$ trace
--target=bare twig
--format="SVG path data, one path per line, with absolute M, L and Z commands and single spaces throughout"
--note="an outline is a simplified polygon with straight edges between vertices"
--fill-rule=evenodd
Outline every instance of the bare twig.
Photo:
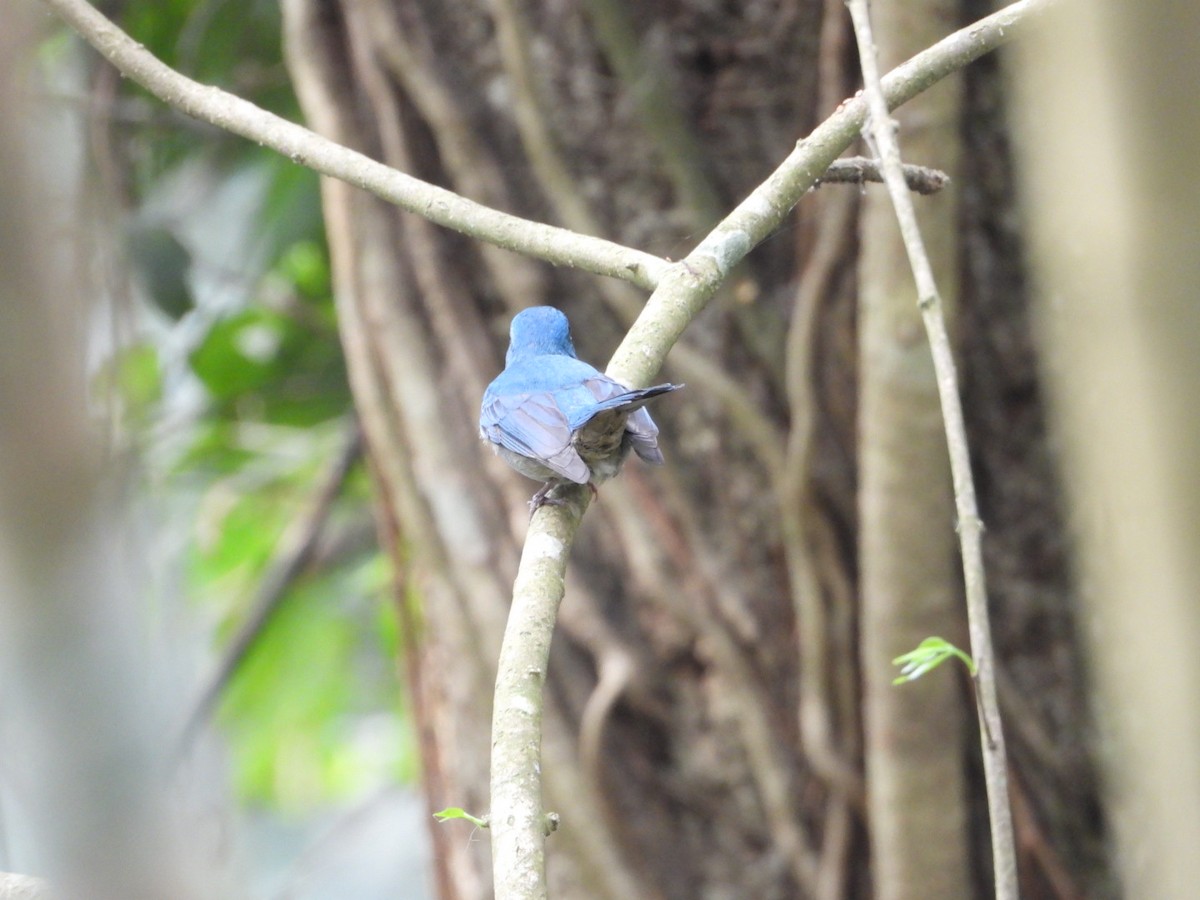
M 862 157 L 849 157 L 836 160 L 816 182 L 814 188 L 824 184 L 843 183 L 862 184 L 866 182 L 883 183 L 885 179 L 879 161 Z M 935 169 L 916 165 L 902 164 L 903 179 L 909 189 L 923 195 L 933 194 L 943 189 L 951 181 L 948 173 Z
M 884 176 L 916 283 L 922 316 L 931 348 L 950 458 L 961 549 L 972 654 L 978 669 L 976 690 L 992 838 L 995 887 L 997 900 L 1017 900 L 1016 864 L 1007 778 L 1007 761 L 995 686 L 995 658 L 991 640 L 981 543 L 982 523 L 978 513 L 965 426 L 954 360 L 940 298 L 906 183 L 887 100 L 881 85 L 866 0 L 847 0 L 857 37 L 867 99 L 870 109 L 870 133 L 883 164 Z
M 614 243 L 524 219 L 488 207 L 384 165 L 217 88 L 196 82 L 170 69 L 84 0 L 43 0 L 126 75 L 170 105 L 187 114 L 260 143 L 315 171 L 346 181 L 425 218 L 478 239 L 555 263 L 627 280 L 646 288 L 652 287 L 668 264 L 658 257 Z

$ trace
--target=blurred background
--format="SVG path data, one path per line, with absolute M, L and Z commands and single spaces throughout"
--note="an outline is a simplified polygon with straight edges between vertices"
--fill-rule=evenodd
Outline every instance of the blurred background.
M 10 53 L 5 70 L 22 75 L 20 140 L 33 152 L 25 168 L 36 208 L 10 206 L 9 226 L 39 214 L 49 234 L 40 262 L 65 264 L 66 311 L 75 324 L 59 348 L 85 396 L 86 452 L 101 463 L 105 514 L 120 533 L 119 552 L 138 587 L 124 599 L 169 699 L 159 736 L 192 795 L 187 799 L 207 847 L 245 873 L 248 897 L 425 897 L 429 895 L 426 811 L 415 786 L 419 771 L 413 724 L 397 673 L 400 639 L 390 597 L 391 567 L 378 548 L 366 475 L 337 329 L 316 176 L 264 150 L 174 113 L 103 65 L 69 31 L 28 6 L 41 20 Z M 276 4 L 145 4 L 106 10 L 159 56 L 204 81 L 219 82 L 292 119 L 300 115 L 281 55 L 280 13 Z M 29 827 L 27 789 L 0 776 L 0 870 L 36 871 L 45 857 Z M 8 526 L 20 530 L 23 509 L 8 507 Z M 38 354 L 34 368 L 52 367 L 54 356 Z
M 524 306 L 550 302 L 569 313 L 580 356 L 602 367 L 645 298 L 631 286 L 533 262 L 450 233 L 169 108 L 121 77 L 39 4 L 20 0 L 0 16 L 0 277 L 0 870 L 45 876 L 67 897 L 490 897 L 488 835 L 431 817 L 445 806 L 486 814 L 491 684 L 533 485 L 506 469 L 476 438 L 478 397 L 501 366 L 509 318 Z M 952 665 L 898 688 L 892 659 L 933 634 L 967 647 L 951 490 L 933 374 L 910 276 L 883 188 L 827 184 L 805 196 L 782 227 L 749 255 L 672 352 L 664 377 L 689 387 L 656 407 L 667 467 L 629 466 L 590 509 L 573 554 L 548 683 L 543 762 L 545 802 L 565 823 L 547 844 L 552 897 L 989 897 L 993 888 L 971 681 Z M 1197 880 L 1200 714 L 1196 666 L 1200 333 L 1195 71 L 1196 12 L 1157 2 L 1135 16 L 1116 3 L 1066 4 L 1034 34 L 950 77 L 897 112 L 904 159 L 950 173 L 950 188 L 916 202 L 955 336 L 982 517 L 1023 897 L 1184 897 Z M 378 0 L 123 0 L 102 10 L 162 61 L 396 167 L 502 209 L 679 259 L 860 84 L 842 0 L 659 3 Z M 872 11 L 885 70 L 995 8 L 979 0 L 917 0 Z

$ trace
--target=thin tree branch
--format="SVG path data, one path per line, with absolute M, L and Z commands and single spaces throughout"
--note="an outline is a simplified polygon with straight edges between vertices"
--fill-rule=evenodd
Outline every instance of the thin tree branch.
M 494 705 L 491 826 L 497 899 L 545 897 L 544 838 L 539 752 L 542 691 L 556 612 L 561 601 L 571 542 L 591 496 L 585 489 L 563 491 L 567 506 L 542 506 L 531 522 L 514 590 L 514 599 L 501 652 Z M 802 196 L 856 138 L 867 117 L 866 101 L 859 96 L 847 102 L 800 143 L 782 164 L 682 261 L 669 268 L 610 362 L 607 373 L 630 384 L 650 384 L 669 351 L 735 264 L 779 225 Z M 951 35 L 897 68 L 884 79 L 882 87 L 887 106 L 894 108 L 1013 37 L 1056 0 L 1022 0 Z
M 430 220 L 486 242 L 554 263 L 626 280 L 645 288 L 655 288 L 670 266 L 660 258 L 621 245 L 512 216 L 394 170 L 215 87 L 202 85 L 168 68 L 84 0 L 42 0 L 123 73 L 169 105 L 193 117 L 256 141 L 315 171 L 348 182 Z M 847 102 L 796 148 L 775 173 L 735 210 L 697 251 L 728 268 L 779 225 L 799 199 L 857 135 L 867 111 L 861 97 Z M 945 76 L 1014 37 L 1028 19 L 1055 0 L 1022 0 L 952 35 L 905 63 L 884 79 L 883 88 L 893 109 Z M 687 322 L 672 327 L 664 334 L 665 342 L 646 372 L 655 372 Z
M 1017 873 L 1007 775 L 1007 759 L 996 692 L 994 652 L 991 639 L 981 542 L 982 524 L 978 512 L 966 432 L 952 348 L 947 331 L 942 303 L 908 190 L 887 100 L 881 87 L 867 0 L 846 0 L 856 32 L 870 118 L 870 132 L 883 165 L 883 172 L 917 288 L 920 308 L 932 352 L 949 453 L 958 522 L 972 654 L 978 668 L 976 693 L 992 838 L 996 900 L 1017 900 Z
M 867 182 L 883 183 L 885 179 L 879 161 L 863 157 L 850 157 L 836 160 L 816 182 L 814 188 L 823 184 L 842 183 L 863 184 Z M 902 169 L 904 180 L 909 189 L 923 195 L 933 194 L 943 189 L 950 181 L 949 175 L 941 170 L 916 165 L 903 164 Z
M 545 873 L 545 837 L 549 833 L 542 804 L 541 749 L 543 691 L 557 610 L 564 595 L 566 564 L 574 537 L 591 495 L 580 487 L 563 493 L 566 505 L 544 505 L 537 511 L 526 540 L 513 589 L 513 600 L 499 657 L 493 709 L 490 824 L 496 900 L 544 900 L 547 896 Z
M 217 667 L 196 701 L 181 733 L 179 753 L 185 753 L 208 718 L 226 687 L 283 603 L 289 587 L 301 573 L 312 558 L 334 502 L 340 494 L 350 470 L 362 452 L 361 430 L 356 420 L 350 427 L 340 450 L 330 461 L 303 509 L 290 523 L 280 538 L 274 555 L 261 581 L 250 613 L 231 641 Z
M 626 280 L 645 288 L 652 288 L 669 263 L 658 257 L 610 242 L 517 217 L 488 207 L 398 171 L 215 87 L 202 85 L 170 69 L 84 0 L 43 0 L 120 71 L 166 103 L 194 117 L 250 139 L 320 173 L 346 181 L 418 215 L 472 237 L 553 263 Z

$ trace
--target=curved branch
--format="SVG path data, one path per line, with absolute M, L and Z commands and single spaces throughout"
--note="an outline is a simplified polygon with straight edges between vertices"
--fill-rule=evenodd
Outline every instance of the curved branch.
M 561 492 L 565 505 L 542 505 L 530 526 L 514 585 L 513 599 L 498 662 L 493 711 L 490 820 L 496 898 L 546 899 L 544 838 L 548 833 L 542 802 L 541 749 L 543 690 L 558 607 L 564 595 L 566 565 L 575 534 L 591 495 L 580 487 Z
M 669 264 L 658 257 L 608 241 L 520 218 L 469 200 L 457 194 L 400 172 L 217 88 L 200 84 L 169 68 L 84 0 L 43 0 L 50 7 L 119 70 L 167 104 L 191 116 L 274 149 L 299 164 L 364 189 L 415 214 L 469 236 L 550 262 L 626 280 L 645 288 L 652 288 Z

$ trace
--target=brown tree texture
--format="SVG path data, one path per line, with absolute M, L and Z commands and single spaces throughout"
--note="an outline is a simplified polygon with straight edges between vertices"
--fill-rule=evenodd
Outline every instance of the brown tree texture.
M 960 897 L 988 893 L 987 838 L 969 682 L 949 666 L 904 689 L 890 686 L 890 659 L 932 633 L 964 645 L 949 484 L 926 343 L 882 188 L 827 185 L 803 199 L 788 224 L 750 254 L 672 353 L 664 376 L 689 388 L 657 409 L 669 466 L 653 471 L 631 464 L 590 509 L 574 550 L 548 681 L 542 769 L 546 806 L 564 822 L 547 848 L 552 897 Z M 511 0 L 284 0 L 289 63 L 310 126 L 334 140 L 486 204 L 678 259 L 859 84 L 848 21 L 841 1 L 522 4 Z M 378 498 L 379 529 L 394 563 L 430 806 L 486 811 L 492 682 L 532 487 L 491 456 L 474 434 L 478 397 L 500 367 L 507 320 L 525 305 L 551 302 L 569 313 L 582 357 L 601 364 L 638 311 L 642 297 L 630 285 L 545 266 L 440 229 L 337 181 L 323 183 L 342 334 Z M 1021 236 L 1014 223 L 1003 89 L 995 60 L 985 60 L 903 110 L 906 160 L 949 170 L 953 188 L 922 204 L 941 284 L 953 305 L 979 491 L 1008 731 L 1023 897 L 1104 896 L 1109 884 L 1060 512 L 1031 348 Z M 433 826 L 436 881 L 442 897 L 481 898 L 491 893 L 487 843 L 452 825 Z M 941 0 L 876 23 L 886 66 L 988 9 Z

